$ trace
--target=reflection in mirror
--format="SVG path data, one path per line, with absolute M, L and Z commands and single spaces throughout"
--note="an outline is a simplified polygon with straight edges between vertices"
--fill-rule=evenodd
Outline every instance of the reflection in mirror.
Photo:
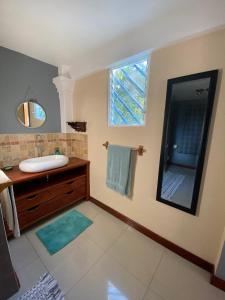
M 206 142 L 211 115 L 215 91 L 217 75 L 218 71 L 211 71 L 168 80 L 167 93 L 167 100 L 165 113 L 163 139 L 162 143 L 157 196 L 157 200 L 183 210 L 190 213 L 195 214 L 196 209 L 205 153 Z
M 42 106 L 35 101 L 33 100 L 29 100 L 31 101 L 24 102 L 19 105 L 17 109 L 17 118 L 23 126 L 30 128 L 36 128 L 41 127 L 44 123 L 46 119 L 46 114 Z
M 108 281 L 107 286 L 107 293 L 106 297 L 107 299 L 124 300 L 128 300 L 128 297 L 120 290 L 110 281 Z

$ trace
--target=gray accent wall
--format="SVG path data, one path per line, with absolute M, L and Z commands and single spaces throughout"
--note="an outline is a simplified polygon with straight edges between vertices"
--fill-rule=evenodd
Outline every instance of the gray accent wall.
M 19 133 L 52 132 L 61 132 L 60 115 L 60 110 L 59 97 L 56 88 L 52 82 L 52 79 L 58 75 L 58 70 L 56 66 L 50 65 L 22 54 L 0 46 L 0 133 Z M 45 110 L 47 117 L 46 121 L 43 126 L 35 129 L 27 128 L 18 122 L 16 115 L 17 106 L 24 100 L 28 86 L 31 86 L 27 96 L 34 98 L 42 105 Z
M 217 268 L 216 272 L 216 276 L 220 278 L 221 279 L 225 280 L 225 243 L 224 243 L 221 254 Z

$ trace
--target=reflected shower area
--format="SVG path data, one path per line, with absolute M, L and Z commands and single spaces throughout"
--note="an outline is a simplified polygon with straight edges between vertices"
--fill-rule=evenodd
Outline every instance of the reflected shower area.
M 179 205 L 186 208 L 191 208 L 193 191 L 195 182 L 196 170 L 198 165 L 199 157 L 201 151 L 202 139 L 207 108 L 209 87 L 210 83 L 210 78 L 203 78 L 201 79 L 175 83 L 172 87 L 171 97 L 166 130 L 166 134 L 164 152 L 164 160 L 162 180 L 161 197 L 165 200 Z

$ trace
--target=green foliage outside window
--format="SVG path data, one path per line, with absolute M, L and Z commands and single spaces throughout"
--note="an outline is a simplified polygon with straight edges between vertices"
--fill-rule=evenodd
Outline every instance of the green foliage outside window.
M 130 64 L 117 68 L 111 70 L 110 83 L 110 96 L 109 119 L 109 124 L 113 126 L 123 126 L 144 125 L 145 114 L 146 98 L 147 83 L 148 73 L 148 65 L 147 58 L 138 62 Z

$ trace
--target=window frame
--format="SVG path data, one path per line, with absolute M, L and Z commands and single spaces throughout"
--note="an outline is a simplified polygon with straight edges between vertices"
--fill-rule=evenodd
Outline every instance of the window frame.
M 145 53 L 140 54 L 119 62 L 110 66 L 108 70 L 108 108 L 107 112 L 108 114 L 107 119 L 108 127 L 111 128 L 118 128 L 123 127 L 121 128 L 132 127 L 142 127 L 146 126 L 146 121 L 147 109 L 148 105 L 147 104 L 148 100 L 149 84 L 150 65 L 150 61 L 151 57 L 149 52 L 145 52 Z M 138 124 L 140 125 L 134 124 L 125 124 L 115 125 L 111 124 L 110 120 L 110 116 L 111 108 L 110 109 L 111 103 L 111 88 L 112 74 L 113 70 L 132 64 L 139 63 L 144 60 L 147 60 L 147 68 L 146 85 L 145 102 L 143 115 L 144 113 L 144 120 L 143 124 Z

